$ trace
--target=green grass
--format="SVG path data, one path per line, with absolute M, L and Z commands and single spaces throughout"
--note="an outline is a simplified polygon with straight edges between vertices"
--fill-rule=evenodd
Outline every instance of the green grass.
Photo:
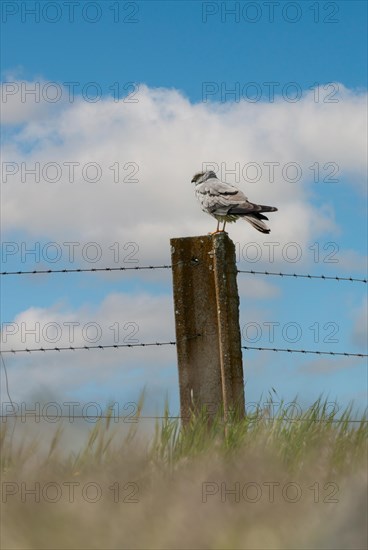
M 53 426 L 45 445 L 45 433 L 50 431 L 50 425 L 25 426 L 13 420 L 1 426 L 2 512 L 1 548 L 209 548 L 213 549 L 264 548 L 367 548 L 365 515 L 367 511 L 366 474 L 368 424 L 366 414 L 357 420 L 349 406 L 345 411 L 333 412 L 322 397 L 302 414 L 292 416 L 281 404 L 273 419 L 269 415 L 273 402 L 241 420 L 230 418 L 225 424 L 220 414 L 210 422 L 205 412 L 192 417 L 183 429 L 179 420 L 170 418 L 168 406 L 164 408 L 163 419 L 156 420 L 150 431 L 141 416 L 143 395 L 139 404 L 136 422 L 116 424 L 108 414 L 85 433 L 83 440 L 75 442 L 73 451 L 64 451 L 64 445 L 70 436 L 71 425 Z M 92 503 L 81 489 L 91 483 L 101 488 L 101 498 Z M 39 503 L 26 489 L 38 489 L 40 493 Z M 76 484 L 72 503 L 67 490 L 71 483 Z M 52 503 L 56 485 L 61 491 L 60 499 Z M 295 487 L 301 491 L 300 499 L 293 502 Z M 270 483 L 274 485 L 274 500 L 270 494 Z M 50 488 L 50 495 L 41 491 Z

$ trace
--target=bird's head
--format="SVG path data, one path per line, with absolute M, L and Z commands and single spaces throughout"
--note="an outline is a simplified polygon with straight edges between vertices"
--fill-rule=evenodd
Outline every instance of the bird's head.
M 199 172 L 194 175 L 191 181 L 193 183 L 197 184 L 202 183 L 207 180 L 211 178 L 217 178 L 215 172 L 211 171 L 207 171 L 203 172 Z
M 197 173 L 193 176 L 193 177 L 191 181 L 193 183 L 197 183 L 200 178 L 204 175 L 204 172 L 199 172 Z

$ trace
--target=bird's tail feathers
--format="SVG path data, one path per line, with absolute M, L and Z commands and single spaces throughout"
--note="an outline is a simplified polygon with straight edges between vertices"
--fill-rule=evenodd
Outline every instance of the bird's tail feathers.
M 262 233 L 266 234 L 270 233 L 270 230 L 264 222 L 263 220 L 258 217 L 251 215 L 247 215 L 242 218 L 243 219 L 247 221 L 256 229 Z M 268 218 L 264 217 L 265 218 L 267 219 Z
M 252 215 L 258 219 L 261 220 L 267 220 L 268 222 L 269 218 L 262 214 L 258 212 L 254 212 Z
M 259 205 L 259 211 L 262 212 L 271 212 L 278 211 L 278 208 L 276 207 L 269 206 L 263 205 Z

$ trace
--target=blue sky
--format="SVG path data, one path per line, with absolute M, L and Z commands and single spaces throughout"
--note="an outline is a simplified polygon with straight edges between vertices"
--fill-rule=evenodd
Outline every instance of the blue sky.
M 273 4 L 273 19 L 268 2 L 78 2 L 71 22 L 69 6 L 59 1 L 57 10 L 46 2 L 2 2 L 2 75 L 3 153 L 8 179 L 2 183 L 2 240 L 20 251 L 3 256 L 3 270 L 126 265 L 133 250 L 139 265 L 170 263 L 170 237 L 203 234 L 214 229 L 213 220 L 201 213 L 193 195 L 190 177 L 206 163 L 217 163 L 220 177 L 240 186 L 251 200 L 278 205 L 280 211 L 270 217 L 271 235 L 264 237 L 240 222 L 228 230 L 239 251 L 239 268 L 364 277 L 367 270 L 366 128 L 365 119 L 367 81 L 366 36 L 367 6 L 365 2 L 281 2 Z M 2 323 L 15 323 L 20 331 L 1 346 L 34 347 L 31 334 L 21 339 L 21 327 L 51 324 L 101 322 L 103 343 L 111 343 L 113 323 L 136 323 L 140 342 L 174 339 L 170 272 L 109 275 L 81 274 L 2 278 Z M 271 346 L 266 323 L 277 322 L 274 346 L 366 353 L 366 285 L 361 283 L 290 280 L 239 275 L 242 332 L 252 322 L 263 329 L 259 341 L 243 341 L 243 345 Z M 167 392 L 174 411 L 178 406 L 175 348 L 134 351 L 95 352 L 41 356 L 6 356 L 14 398 L 32 400 L 32 395 L 57 395 L 60 401 L 71 396 L 105 403 L 109 397 L 123 402 L 136 399 L 145 384 L 150 407 L 160 406 Z M 298 394 L 306 406 L 323 392 L 344 405 L 353 399 L 361 409 L 366 405 L 367 367 L 365 360 L 245 352 L 246 400 L 255 402 L 273 386 L 286 401 Z M 63 166 L 60 182 L 35 182 L 30 174 L 21 182 L 22 162 L 29 168 L 36 163 Z M 137 182 L 112 183 L 111 166 L 118 161 L 125 177 L 137 165 Z M 103 176 L 99 182 L 86 181 L 80 169 L 88 163 L 99 163 Z M 282 329 L 289 323 L 298 323 L 303 336 L 299 342 L 286 341 Z M 85 259 L 82 246 L 96 242 L 102 257 L 95 265 Z M 291 162 L 301 167 L 301 177 L 292 183 L 282 170 Z M 296 242 L 302 254 L 297 262 L 288 261 L 282 251 Z M 244 165 L 255 163 L 261 171 L 259 181 L 244 178 Z M 49 242 L 56 243 L 62 254 L 58 262 L 50 262 L 45 251 Z M 41 247 L 40 261 L 21 255 L 22 248 Z M 75 182 L 69 182 L 64 163 L 78 162 Z M 66 242 L 78 242 L 75 260 L 69 263 Z M 275 181 L 270 181 L 265 163 L 278 162 Z M 250 242 L 262 250 L 259 260 L 253 263 Z M 62 93 L 59 101 L 47 100 L 54 89 Z M 25 93 L 34 86 L 39 87 L 40 98 Z M 119 259 L 114 265 L 114 245 L 120 242 Z M 271 262 L 269 242 L 275 243 L 275 262 Z M 335 326 L 337 343 L 327 338 Z M 312 177 L 317 163 L 320 171 L 316 183 Z M 9 172 L 11 163 L 19 169 L 15 175 Z M 39 10 L 39 21 L 28 11 Z M 270 85 L 275 91 L 271 102 Z
M 101 18 L 96 24 L 90 23 L 82 18 L 82 2 L 75 12 L 75 23 L 69 23 L 67 7 L 62 11 L 60 21 L 54 24 L 41 20 L 37 24 L 31 15 L 24 15 L 26 21 L 21 23 L 21 6 L 17 15 L 8 14 L 3 37 L 7 51 L 2 70 L 12 70 L 22 66 L 24 79 L 41 75 L 49 80 L 86 82 L 98 81 L 105 91 L 116 81 L 143 82 L 152 87 L 174 87 L 181 90 L 194 101 L 201 99 L 201 85 L 203 81 L 250 82 L 276 81 L 283 82 L 297 81 L 304 89 L 316 83 L 341 82 L 348 87 L 366 87 L 367 77 L 365 66 L 367 6 L 365 2 L 351 0 L 344 2 L 333 2 L 329 8 L 327 2 L 319 2 L 319 14 L 311 1 L 297 3 L 301 13 L 299 22 L 290 22 L 298 16 L 290 7 L 283 12 L 287 2 L 282 2 L 274 8 L 274 22 L 270 21 L 270 9 L 265 2 L 259 2 L 258 22 L 252 24 L 249 19 L 256 18 L 256 11 L 244 11 L 247 2 L 228 2 L 227 9 L 238 7 L 240 21 L 226 11 L 225 2 L 217 2 L 218 12 L 211 15 L 214 2 L 137 2 L 138 12 L 128 7 L 126 2 L 120 2 L 120 22 L 113 23 L 114 13 L 111 9 L 113 2 L 100 2 Z M 86 15 L 92 19 L 96 16 L 91 9 Z M 123 22 L 125 17 L 138 22 Z M 33 2 L 18 2 L 31 6 Z M 55 17 L 50 9 L 49 19 Z

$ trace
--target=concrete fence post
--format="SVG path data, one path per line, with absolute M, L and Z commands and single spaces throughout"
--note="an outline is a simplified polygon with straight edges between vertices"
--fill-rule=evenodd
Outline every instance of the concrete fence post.
M 197 412 L 206 407 L 208 414 L 212 417 L 220 410 L 224 410 L 225 420 L 232 413 L 241 418 L 244 414 L 244 389 L 241 344 L 241 338 L 239 324 L 239 299 L 237 290 L 235 246 L 226 233 L 219 233 L 212 235 L 170 239 L 171 251 L 178 365 L 181 412 L 184 424 L 189 419 L 192 412 Z

